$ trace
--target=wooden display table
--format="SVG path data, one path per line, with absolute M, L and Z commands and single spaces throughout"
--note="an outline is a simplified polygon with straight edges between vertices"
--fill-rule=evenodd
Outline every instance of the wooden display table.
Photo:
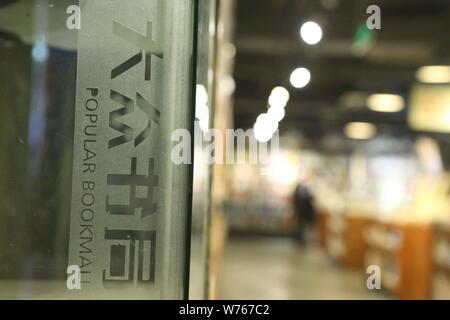
M 437 224 L 433 228 L 433 245 L 437 250 L 437 246 L 445 245 L 444 250 L 450 250 L 450 226 Z M 450 261 L 448 261 L 450 254 L 448 251 L 444 252 L 444 256 L 440 258 L 438 257 L 434 257 L 434 262 L 433 267 L 435 271 L 440 272 L 447 274 L 450 278 Z
M 382 288 L 390 291 L 400 299 L 430 299 L 432 291 L 432 229 L 430 225 L 424 224 L 402 224 L 390 223 L 379 221 L 372 221 L 369 225 L 367 242 L 369 259 L 365 261 L 367 265 L 376 264 L 380 266 L 382 274 Z
M 345 250 L 343 258 L 343 263 L 347 268 L 358 269 L 364 268 L 365 262 L 365 257 L 367 246 L 365 236 L 365 230 L 367 226 L 370 221 L 367 217 L 347 215 L 345 217 L 345 229 L 343 235 L 343 239 Z
M 446 224 L 437 224 L 433 226 L 433 299 L 450 299 L 450 225 Z
M 356 269 L 360 269 L 364 267 L 364 261 L 366 249 L 366 244 L 364 236 L 364 231 L 370 219 L 362 216 L 343 214 L 330 214 L 322 210 L 318 214 L 317 224 L 318 232 L 318 239 L 320 244 L 328 253 L 328 254 L 348 268 Z

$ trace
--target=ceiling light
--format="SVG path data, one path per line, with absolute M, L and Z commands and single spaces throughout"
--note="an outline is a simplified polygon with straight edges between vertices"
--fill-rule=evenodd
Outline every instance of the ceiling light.
M 267 113 L 269 116 L 271 118 L 278 122 L 282 120 L 284 118 L 285 114 L 285 110 L 283 107 L 279 106 L 272 106 L 268 109 Z
M 426 83 L 449 83 L 450 81 L 450 66 L 424 66 L 419 68 L 416 72 L 416 79 L 421 82 Z
M 254 135 L 257 141 L 261 142 L 265 142 L 269 141 L 272 137 L 274 132 L 278 129 L 278 122 L 265 113 L 262 114 L 257 117 L 253 130 L 254 130 Z
M 296 88 L 302 88 L 306 86 L 309 82 L 311 78 L 311 75 L 308 69 L 302 67 L 296 69 L 291 73 L 290 77 L 290 81 L 292 85 Z
M 300 31 L 301 38 L 302 38 L 304 42 L 310 45 L 314 45 L 321 41 L 322 35 L 322 30 L 320 26 L 320 25 L 315 22 L 311 21 L 308 21 L 301 26 Z
M 255 137 L 258 142 L 265 142 L 269 141 L 272 137 L 273 133 L 272 133 L 265 128 L 263 126 L 261 123 L 255 123 L 253 130 L 254 134 Z
M 257 124 L 261 124 L 263 128 L 272 134 L 273 133 L 278 129 L 278 121 L 277 121 L 266 113 L 262 113 L 264 114 L 261 114 L 257 117 L 256 122 Z
M 405 103 L 403 97 L 399 95 L 391 94 L 373 94 L 368 97 L 367 101 L 367 105 L 371 110 L 379 112 L 397 112 L 401 110 L 405 107 Z
M 344 134 L 345 132 L 346 136 L 352 139 L 369 139 L 373 137 L 376 133 L 376 128 L 374 124 L 363 122 L 351 122 L 346 125 L 344 129 Z
M 276 87 L 272 90 L 268 101 L 270 106 L 274 107 L 276 106 L 285 107 L 289 99 L 289 92 L 283 87 L 277 86 L 279 87 Z

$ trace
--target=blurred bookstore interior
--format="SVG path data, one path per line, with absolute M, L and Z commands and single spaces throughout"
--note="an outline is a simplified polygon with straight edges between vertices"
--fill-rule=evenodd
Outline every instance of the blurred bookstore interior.
M 193 186 L 168 169 L 160 176 L 163 207 L 158 208 L 157 228 L 165 236 L 157 237 L 156 280 L 134 298 L 179 298 L 188 284 L 191 299 L 450 299 L 450 40 L 450 0 L 197 0 L 169 0 L 164 3 L 190 3 L 195 9 L 196 43 L 195 102 L 196 135 L 208 136 L 214 130 L 226 137 L 226 129 L 253 129 L 252 136 L 259 144 L 278 140 L 268 163 L 225 163 L 211 160 L 211 151 L 204 139 L 194 139 Z M 0 298 L 58 298 L 65 282 L 68 253 L 74 245 L 73 210 L 72 151 L 74 147 L 75 95 L 79 100 L 80 62 L 96 53 L 82 48 L 83 19 L 78 38 L 68 39 L 67 30 L 60 31 L 54 20 L 43 27 L 48 34 L 43 48 L 19 18 L 34 4 L 26 0 L 0 2 L 0 205 Z M 152 58 L 152 72 L 164 74 L 152 77 L 169 88 L 175 66 L 188 67 L 189 63 L 179 62 L 184 52 L 163 52 L 167 68 Z M 161 128 L 183 123 L 184 111 L 167 108 L 171 116 L 165 116 L 162 108 Z M 183 93 L 181 79 L 176 90 L 162 90 L 160 101 L 178 103 L 169 97 Z M 64 30 L 67 5 L 77 1 L 65 0 L 46 10 L 60 10 Z M 92 260 L 93 273 L 102 271 L 101 252 Z M 35 13 L 29 30 L 40 28 L 39 15 Z M 184 232 L 190 240 L 190 250 L 181 250 Z M 166 148 L 154 161 L 170 162 Z M 182 207 L 192 188 L 192 210 Z M 165 27 L 185 20 L 166 17 Z M 225 144 L 215 145 L 215 154 L 225 154 Z M 172 43 L 178 39 L 173 35 L 187 28 L 172 27 Z M 137 50 L 118 51 L 125 60 Z M 180 50 L 181 46 L 165 44 L 164 50 Z M 147 94 L 158 96 L 158 82 Z M 134 9 L 132 3 L 123 4 L 123 12 Z M 187 216 L 191 227 L 179 224 Z M 52 279 L 52 286 L 35 284 Z M 37 60 L 49 56 L 45 67 Z M 251 153 L 249 142 L 241 152 Z M 103 225 L 97 229 L 97 237 L 102 237 Z M 117 87 L 132 88 L 129 81 Z M 94 239 L 95 248 L 105 248 Z M 108 163 L 112 157 L 98 157 Z M 157 0 L 138 0 L 157 4 Z M 182 278 L 188 268 L 188 280 Z
M 212 128 L 254 128 L 255 137 L 266 141 L 257 124 L 260 115 L 267 113 L 279 131 L 279 152 L 263 170 L 257 164 L 214 165 L 212 182 L 210 248 L 210 295 L 215 298 L 320 299 L 450 299 L 450 117 L 450 43 L 446 39 L 450 24 L 450 2 L 444 1 L 386 0 L 382 1 L 322 0 L 266 0 L 261 1 L 221 1 L 221 6 L 232 6 L 234 13 L 219 20 L 219 31 L 232 29 L 230 38 L 218 40 L 218 67 Z M 367 281 L 372 273 L 369 266 L 379 266 L 382 290 L 369 290 Z M 370 28 L 371 4 L 380 6 L 380 29 Z M 299 195 L 303 190 L 309 194 L 306 198 Z M 312 220 L 302 210 L 315 215 Z M 305 233 L 300 240 L 297 233 Z M 262 130 L 271 130 L 267 124 Z

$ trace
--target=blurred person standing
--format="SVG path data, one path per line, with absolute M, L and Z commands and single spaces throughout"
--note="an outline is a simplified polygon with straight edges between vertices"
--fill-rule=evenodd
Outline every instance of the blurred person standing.
M 292 202 L 297 226 L 295 235 L 299 244 L 303 247 L 310 243 L 313 237 L 314 231 L 315 215 L 316 215 L 313 202 L 314 202 L 313 196 L 309 188 L 308 189 L 307 179 L 304 179 L 304 181 L 300 181 L 297 185 L 292 196 Z

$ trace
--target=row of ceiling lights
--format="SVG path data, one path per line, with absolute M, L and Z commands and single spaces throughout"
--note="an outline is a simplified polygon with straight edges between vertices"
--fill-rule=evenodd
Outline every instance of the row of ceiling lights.
M 270 140 L 278 128 L 278 124 L 285 117 L 285 108 L 289 99 L 289 94 L 288 90 L 278 85 L 277 87 L 273 88 L 268 99 L 268 110 L 264 113 L 260 114 L 257 118 L 253 128 L 255 137 L 259 142 L 266 142 Z M 322 35 L 322 30 L 319 24 L 312 21 L 308 21 L 303 24 L 300 29 L 300 35 L 304 42 L 310 45 L 314 45 L 320 42 Z M 290 82 L 292 86 L 298 89 L 305 87 L 311 81 L 311 73 L 306 67 L 298 67 L 290 74 Z
M 261 142 L 265 142 L 271 139 L 274 133 L 278 128 L 278 124 L 284 117 L 285 113 L 284 109 L 289 99 L 289 93 L 284 87 L 275 87 L 270 94 L 268 101 L 269 107 L 267 112 L 258 116 L 254 125 L 254 133 L 257 140 Z M 377 93 L 369 96 L 366 101 L 367 108 L 377 112 L 398 112 L 405 108 L 405 102 L 402 96 L 396 94 L 386 93 Z M 450 66 L 422 66 L 416 72 L 416 78 L 419 82 L 426 83 L 450 83 Z M 356 139 L 369 139 L 375 136 L 377 130 L 374 124 L 363 122 L 352 122 L 345 125 L 344 132 L 349 138 Z M 314 45 L 319 43 L 322 38 L 323 33 L 320 25 L 312 21 L 308 21 L 303 24 L 300 29 L 300 36 L 305 43 L 309 45 Z M 298 89 L 305 87 L 311 81 L 311 73 L 306 67 L 298 67 L 290 74 L 290 82 L 292 86 Z
M 378 112 L 392 113 L 402 111 L 405 107 L 405 102 L 403 97 L 397 94 L 383 93 L 369 95 L 366 101 L 367 107 L 372 110 Z M 418 82 L 422 83 L 437 84 L 450 83 L 450 66 L 439 66 L 425 66 L 418 68 L 415 75 Z M 345 125 L 344 132 L 347 137 L 354 139 L 365 140 L 373 138 L 376 135 L 377 129 L 374 124 L 366 122 L 352 122 Z

